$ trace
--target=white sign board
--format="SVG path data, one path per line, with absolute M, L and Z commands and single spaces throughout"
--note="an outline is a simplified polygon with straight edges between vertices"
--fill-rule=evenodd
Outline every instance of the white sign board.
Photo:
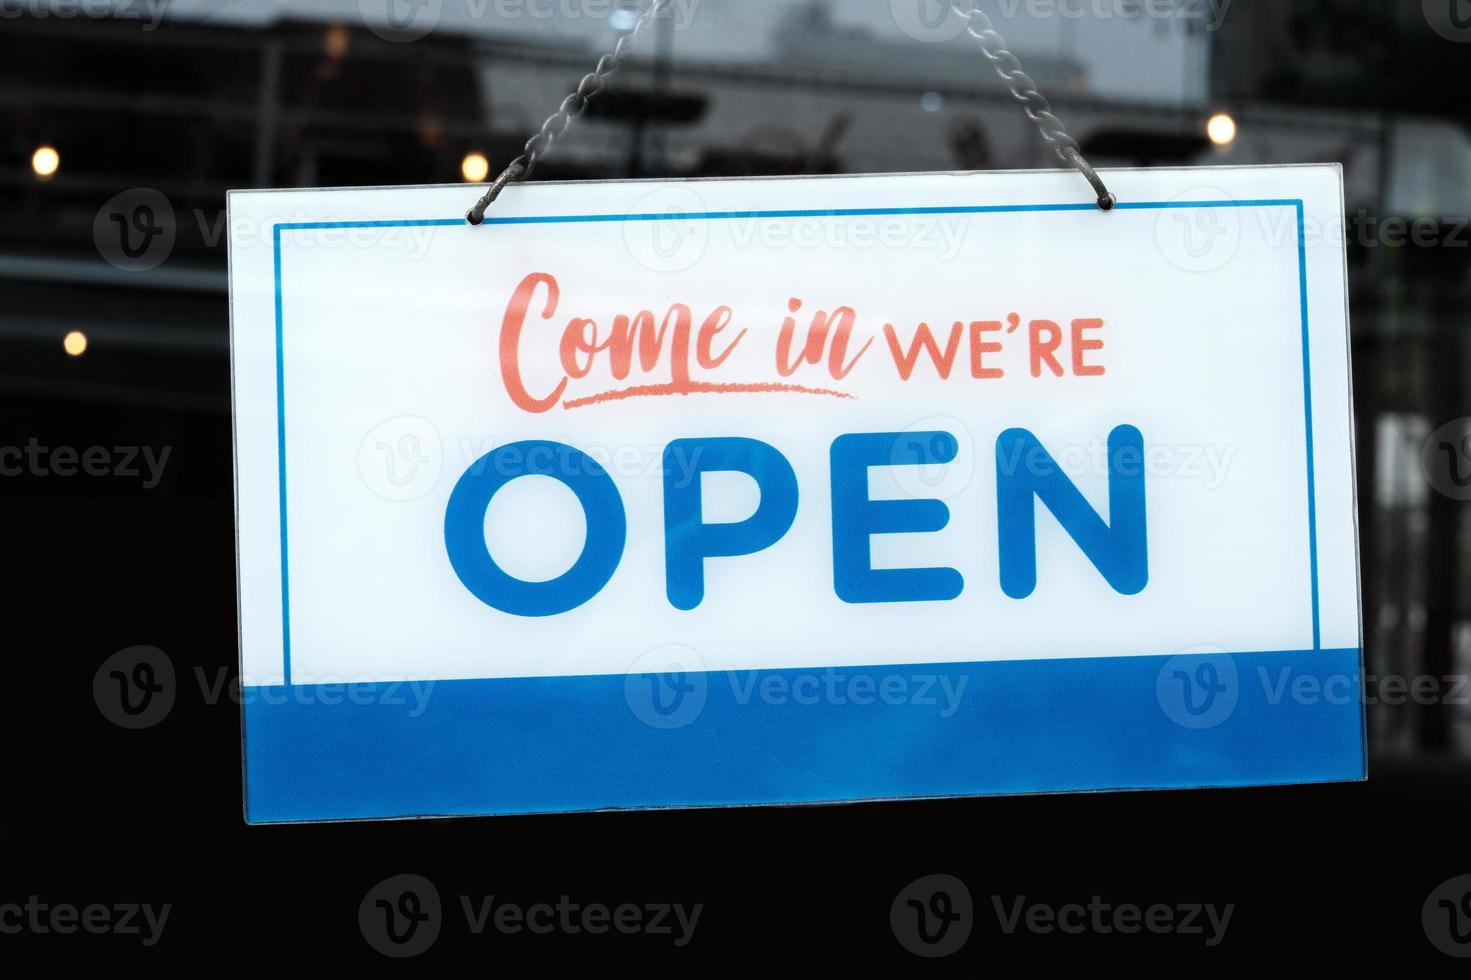
M 1361 779 L 1360 649 L 1341 174 L 1327 167 L 1127 171 L 1107 175 L 1121 206 L 1100 213 L 1077 175 L 1068 172 L 530 185 L 509 188 L 477 228 L 460 217 L 477 193 L 466 187 L 232 193 L 229 204 L 241 635 L 248 818 L 251 822 Z

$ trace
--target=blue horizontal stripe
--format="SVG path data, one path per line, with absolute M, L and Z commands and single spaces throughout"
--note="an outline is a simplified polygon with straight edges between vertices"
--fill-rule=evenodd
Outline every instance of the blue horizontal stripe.
M 1202 658 L 1143 657 L 703 673 L 685 676 L 687 707 L 704 701 L 690 717 L 650 715 L 642 686 L 659 678 L 616 675 L 444 681 L 428 684 L 303 685 L 245 688 L 247 819 L 253 822 L 829 801 L 1072 791 L 1255 785 L 1350 780 L 1365 776 L 1358 649 L 1225 654 Z M 1206 678 L 1232 703 L 1228 712 L 1196 718 L 1184 713 L 1173 691 L 1205 661 L 1214 663 Z M 658 728 L 642 719 L 688 721 L 680 727 Z

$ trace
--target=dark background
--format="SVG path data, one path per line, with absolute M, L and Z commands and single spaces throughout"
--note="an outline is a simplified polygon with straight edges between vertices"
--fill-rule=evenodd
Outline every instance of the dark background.
M 1432 888 L 1471 869 L 1467 706 L 1450 698 L 1370 708 L 1371 779 L 1363 785 L 249 828 L 241 820 L 238 704 L 206 693 L 237 666 L 224 203 L 227 188 L 454 182 L 466 153 L 485 153 L 495 173 L 618 33 L 610 10 L 572 23 L 447 15 L 422 38 L 395 37 L 357 3 L 176 5 L 151 27 L 126 3 L 116 16 L 59 16 L 60 5 L 0 3 L 0 440 L 0 446 L 146 446 L 171 452 L 162 480 L 27 473 L 1 478 L 10 608 L 0 849 L 0 901 L 173 903 L 162 941 L 148 950 L 128 935 L 0 935 L 0 953 L 180 961 L 251 969 L 381 961 L 358 930 L 358 902 L 385 876 L 412 871 L 433 880 L 447 909 L 443 934 L 415 965 L 522 966 L 582 955 L 637 968 L 652 953 L 691 963 L 915 965 L 889 928 L 889 903 L 914 878 L 940 872 L 964 879 L 977 905 L 975 936 L 949 963 L 1219 961 L 1317 966 L 1382 954 L 1411 965 L 1455 967 L 1429 944 L 1419 914 Z M 1454 233 L 1471 211 L 1471 43 L 1434 30 L 1432 4 L 1237 0 L 1214 27 L 1168 18 L 1143 50 L 1093 14 L 1061 25 L 999 22 L 1096 165 L 1344 162 L 1354 236 L 1350 257 L 1368 694 L 1378 677 L 1436 678 L 1445 692 L 1468 674 L 1466 503 L 1437 490 L 1444 477 L 1421 467 L 1429 433 L 1470 414 L 1464 368 L 1471 290 L 1471 232 Z M 887 3 L 823 14 L 811 4 L 705 2 L 685 30 L 650 31 L 626 72 L 538 171 L 538 179 L 1051 166 L 984 62 L 947 61 L 895 31 Z M 704 903 L 693 943 L 677 951 L 666 936 L 467 935 L 458 894 L 519 902 Z M 1208 950 L 1199 936 L 1001 935 L 990 896 L 1064 902 L 1236 904 L 1224 944 Z M 93 702 L 93 676 L 109 654 L 141 643 L 164 650 L 176 670 L 177 702 L 164 720 L 139 732 L 114 726 Z M 163 263 L 144 271 L 113 263 L 97 224 L 117 194 L 153 188 L 171 205 L 175 243 Z M 1430 244 L 1392 244 L 1373 230 L 1389 217 L 1433 222 Z M 1225 110 L 1241 125 L 1233 146 L 1211 147 L 1204 121 Z M 1149 61 L 1205 51 L 1205 66 L 1171 75 Z M 30 161 L 41 145 L 59 150 L 59 170 L 43 180 Z M 85 332 L 87 352 L 69 357 L 62 337 Z

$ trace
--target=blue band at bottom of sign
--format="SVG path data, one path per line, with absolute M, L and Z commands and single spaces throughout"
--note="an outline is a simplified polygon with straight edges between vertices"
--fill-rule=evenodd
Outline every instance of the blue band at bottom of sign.
M 261 687 L 244 688 L 247 821 L 251 823 L 435 815 L 525 813 L 599 809 L 766 804 L 1123 789 L 1258 785 L 1353 780 L 1366 776 L 1358 649 L 694 673 Z

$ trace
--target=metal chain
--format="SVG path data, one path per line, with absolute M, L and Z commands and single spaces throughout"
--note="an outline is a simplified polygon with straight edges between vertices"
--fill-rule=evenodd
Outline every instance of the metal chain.
M 976 7 L 976 0 L 965 3 L 951 3 L 951 9 L 965 21 L 965 31 L 977 40 L 983 53 L 1037 127 L 1041 136 L 1063 161 L 1080 171 L 1096 192 L 1099 209 L 1110 211 L 1117 200 L 1081 153 L 1078 145 L 1032 80 L 986 14 Z M 526 143 L 522 154 L 509 163 L 465 216 L 471 225 L 481 225 L 487 207 L 495 201 L 507 184 L 527 178 L 541 158 L 585 110 L 590 100 L 603 90 L 608 77 L 618 68 L 625 51 L 649 21 L 662 14 L 673 0 L 654 0 L 649 9 L 639 15 L 630 30 L 620 37 L 613 50 L 601 57 L 593 71 L 585 75 L 556 111 Z
M 1024 72 L 1018 59 L 1009 49 L 1005 38 L 997 31 L 988 15 L 977 8 L 975 0 L 964 3 L 951 3 L 951 9 L 965 21 L 967 33 L 977 41 L 982 52 L 1036 126 L 1043 139 L 1062 160 L 1082 173 L 1097 194 L 1097 205 L 1104 211 L 1110 211 L 1117 202 L 1098 174 L 1081 154 L 1078 141 L 1066 132 L 1064 124 L 1052 111 L 1049 101 L 1040 93 L 1034 80 Z
M 550 150 L 555 141 L 563 135 L 572 122 L 582 115 L 591 99 L 602 91 L 608 77 L 617 70 L 625 51 L 649 21 L 661 15 L 673 0 L 654 0 L 650 7 L 638 16 L 631 28 L 620 37 L 612 51 L 602 56 L 593 70 L 581 79 L 575 91 L 567 96 L 558 109 L 526 143 L 521 154 L 502 171 L 481 198 L 466 214 L 468 222 L 473 225 L 481 224 L 486 209 L 496 199 L 507 184 L 530 176 L 540 158 Z

